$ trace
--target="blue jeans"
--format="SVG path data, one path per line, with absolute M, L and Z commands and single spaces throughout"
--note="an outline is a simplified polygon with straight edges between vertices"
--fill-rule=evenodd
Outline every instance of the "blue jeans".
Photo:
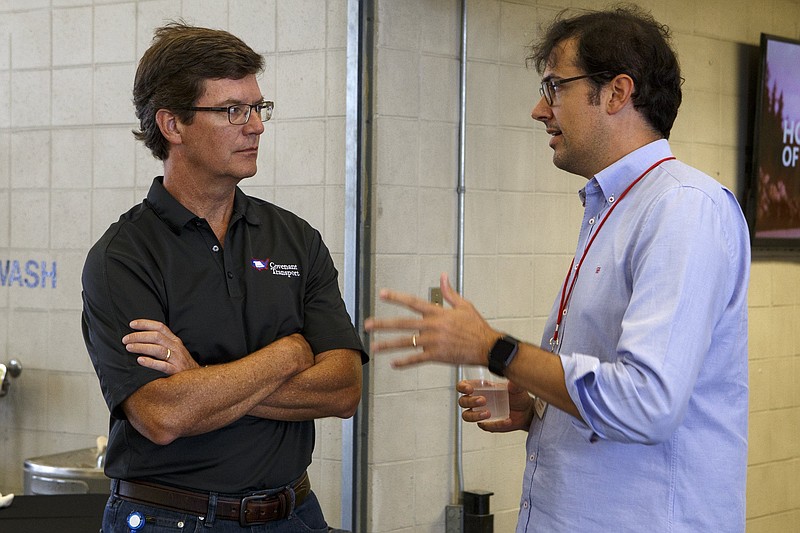
M 248 532 L 253 533 L 328 533 L 328 528 L 318 501 L 313 491 L 309 493 L 299 506 L 295 507 L 286 519 L 243 527 L 236 521 L 217 518 L 211 515 L 201 517 L 188 513 L 164 509 L 159 507 L 129 502 L 117 497 L 112 493 L 105 508 L 101 533 L 131 533 L 126 520 L 135 511 L 147 518 L 144 527 L 135 533 L 234 533 Z M 276 493 L 283 489 L 277 489 L 264 494 Z

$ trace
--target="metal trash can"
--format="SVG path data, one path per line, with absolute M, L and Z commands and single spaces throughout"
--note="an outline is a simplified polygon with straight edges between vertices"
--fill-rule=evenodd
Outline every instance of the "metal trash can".
M 108 494 L 110 490 L 110 480 L 103 474 L 102 458 L 98 458 L 98 448 L 88 448 L 24 460 L 24 495 L 88 494 Z

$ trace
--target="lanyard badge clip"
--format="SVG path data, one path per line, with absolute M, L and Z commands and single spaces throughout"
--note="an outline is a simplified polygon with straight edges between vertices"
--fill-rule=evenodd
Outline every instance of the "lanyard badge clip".
M 555 326 L 553 336 L 549 339 L 549 344 L 551 352 L 555 353 L 558 348 L 560 342 L 558 338 L 559 322 Z

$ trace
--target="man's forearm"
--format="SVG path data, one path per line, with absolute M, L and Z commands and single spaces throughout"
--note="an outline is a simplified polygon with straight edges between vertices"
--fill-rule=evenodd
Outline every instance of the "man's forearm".
M 300 421 L 334 416 L 347 419 L 354 414 L 361 397 L 362 373 L 360 355 L 358 351 L 341 349 L 324 352 L 318 355 L 313 366 L 287 380 L 247 414 L 264 418 L 287 421 Z
M 123 408 L 130 421 L 138 431 L 154 442 L 165 445 L 178 437 L 202 434 L 225 426 L 244 416 L 262 401 L 289 380 L 310 366 L 311 358 L 307 343 L 299 336 L 289 336 L 236 361 L 220 365 L 184 370 L 146 384 L 129 397 L 123 404 Z M 162 360 L 147 365 L 164 364 Z M 306 351 L 308 360 L 302 355 Z

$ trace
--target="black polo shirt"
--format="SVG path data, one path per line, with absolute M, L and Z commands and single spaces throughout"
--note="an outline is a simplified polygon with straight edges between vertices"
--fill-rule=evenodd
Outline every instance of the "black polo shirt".
M 146 199 L 121 217 L 90 250 L 83 270 L 83 329 L 85 341 L 111 415 L 106 471 L 109 477 L 126 479 L 143 478 L 195 489 L 233 493 L 281 486 L 300 476 L 310 463 L 314 444 L 314 421 L 282 422 L 247 416 L 223 428 L 201 435 L 178 439 L 166 446 L 156 445 L 137 432 L 126 419 L 120 403 L 143 385 L 165 375 L 137 364 L 135 355 L 127 352 L 120 339 L 132 331 L 128 325 L 135 318 L 148 318 L 165 323 L 181 340 L 200 365 L 215 364 L 237 360 L 291 333 L 302 333 L 315 354 L 334 349 L 352 349 L 362 352 L 362 363 L 368 360 L 342 301 L 337 282 L 337 272 L 318 231 L 297 216 L 268 202 L 247 196 L 237 187 L 233 213 L 223 248 L 206 221 L 195 216 L 167 192 L 160 177 L 155 179 Z

